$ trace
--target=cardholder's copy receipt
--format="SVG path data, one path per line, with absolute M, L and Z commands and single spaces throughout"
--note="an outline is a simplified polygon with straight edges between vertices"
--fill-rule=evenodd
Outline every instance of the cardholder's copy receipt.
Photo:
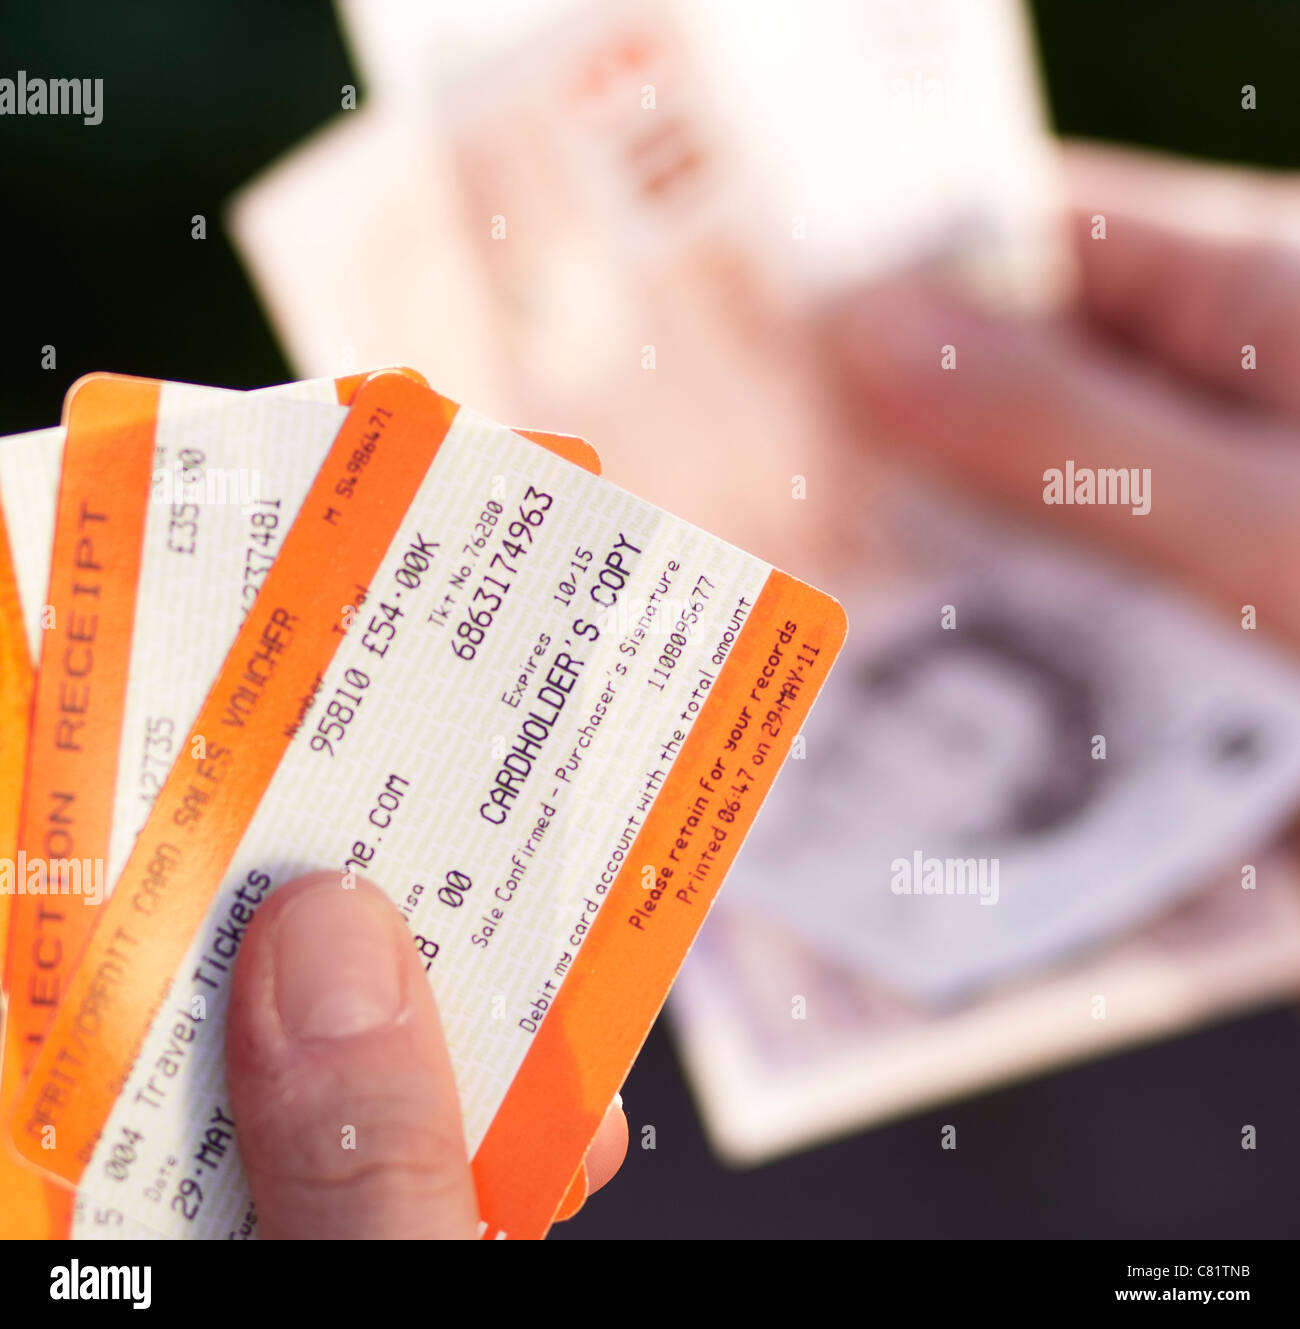
M 330 867 L 375 878 L 404 912 L 434 988 L 452 1056 L 486 1235 L 544 1235 L 844 637 L 844 615 L 834 600 L 410 381 L 385 374 L 363 387 L 157 800 L 46 1038 L 11 1125 L 23 1157 L 167 1235 L 223 1237 L 256 1228 L 233 1140 L 223 1066 L 224 1015 L 234 958 L 253 909 L 279 884 L 306 870 Z

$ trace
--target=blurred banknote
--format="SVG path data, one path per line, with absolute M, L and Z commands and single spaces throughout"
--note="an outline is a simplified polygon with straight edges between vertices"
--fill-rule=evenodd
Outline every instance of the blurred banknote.
M 1209 616 L 1124 567 L 1012 528 L 895 478 L 876 511 L 889 539 L 908 555 L 886 576 L 860 576 L 842 665 L 802 733 L 804 759 L 787 764 L 688 963 L 670 1006 L 689 1077 L 716 1148 L 735 1162 L 753 1162 L 909 1111 L 1300 990 L 1300 876 L 1295 848 L 1268 848 L 1300 798 L 1300 674 L 1252 632 Z
M 803 732 L 804 760 L 791 762 L 741 853 L 729 892 L 731 904 L 768 914 L 850 971 L 933 1007 L 962 1000 L 986 986 L 1021 977 L 1148 919 L 1223 867 L 1249 867 L 1251 852 L 1273 835 L 1300 799 L 1300 672 L 1253 631 L 1224 623 L 1129 569 L 936 500 L 899 492 L 880 516 L 908 533 L 909 573 L 848 608 L 855 628 L 838 669 Z
M 626 255 L 648 233 L 662 230 L 671 249 L 687 193 L 711 206 L 741 204 L 753 230 L 766 231 L 814 283 L 834 284 L 944 250 L 1007 296 L 1039 301 L 1058 259 L 1052 161 L 1029 30 L 1021 0 L 650 0 L 484 0 L 467 7 L 430 6 L 421 0 L 340 0 L 339 9 L 372 98 L 427 123 L 435 119 L 454 141 L 478 119 L 477 133 L 499 126 L 499 153 L 514 155 L 511 172 L 529 169 L 528 148 L 543 149 L 532 168 L 543 181 L 538 216 L 558 213 L 550 192 L 559 185 L 568 196 L 567 219 L 554 233 L 575 235 L 577 214 L 589 208 L 594 229 L 615 209 L 623 234 L 607 238 Z M 748 197 L 736 187 L 743 169 L 760 185 Z
M 738 1164 L 751 1164 L 997 1084 L 1169 1033 L 1264 1002 L 1294 995 L 1300 983 L 1300 875 L 1293 855 L 1267 849 L 1256 858 L 1257 888 L 1245 892 L 1235 871 L 1116 943 L 1032 981 L 1009 984 L 946 1012 L 928 1011 L 827 961 L 777 926 L 726 904 L 726 893 L 701 934 L 671 998 L 674 1032 L 710 1138 L 718 1153 Z

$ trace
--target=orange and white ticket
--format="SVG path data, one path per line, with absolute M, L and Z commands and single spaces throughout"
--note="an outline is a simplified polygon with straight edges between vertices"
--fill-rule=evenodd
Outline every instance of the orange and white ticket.
M 486 1235 L 533 1238 L 546 1232 L 838 650 L 846 623 L 833 599 L 406 378 L 386 373 L 364 385 L 178 754 L 51 1024 L 9 1127 L 24 1158 L 165 1235 L 222 1237 L 256 1229 L 251 1201 L 234 1146 L 208 1147 L 210 1124 L 230 1119 L 223 1060 L 224 1017 L 234 959 L 252 910 L 282 882 L 322 866 L 375 878 L 404 912 L 437 999 L 453 1062 Z
M 40 1043 L 54 1006 L 175 752 L 299 504 L 346 414 L 345 405 L 365 376 L 291 384 L 250 395 L 100 374 L 75 386 L 66 409 L 68 430 L 24 436 L 3 477 L 8 494 L 31 494 L 13 579 L 25 585 L 28 633 L 50 644 L 36 689 L 24 807 L 10 873 L 14 887 L 6 980 L 9 996 L 4 1075 L 4 1099 L 9 1102 Z M 137 1235 L 118 1210 L 90 1210 L 73 1227 L 103 1235 Z M 45 471 L 61 453 L 64 464 L 57 521 Z M 51 1197 L 48 1235 L 64 1234 L 66 1206 Z M 42 561 L 49 575 L 49 595 L 32 596 Z M 585 449 L 579 441 L 539 435 L 542 442 Z

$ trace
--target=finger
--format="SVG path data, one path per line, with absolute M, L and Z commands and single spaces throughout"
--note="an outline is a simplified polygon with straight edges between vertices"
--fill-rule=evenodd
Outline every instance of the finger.
M 377 888 L 362 880 L 347 890 L 339 873 L 314 873 L 275 892 L 258 911 L 239 951 L 228 1020 L 227 1069 L 240 1149 L 257 1207 L 259 1234 L 270 1237 L 389 1238 L 473 1237 L 477 1228 L 476 1201 L 465 1148 L 455 1083 L 433 998 L 401 916 Z
M 594 1193 L 610 1181 L 622 1166 L 627 1152 L 629 1132 L 627 1120 L 622 1107 L 621 1098 L 617 1098 L 607 1111 L 585 1160 L 588 1177 L 588 1194 Z
M 1081 303 L 1086 314 L 1110 332 L 1207 386 L 1300 415 L 1300 378 L 1293 370 L 1300 352 L 1300 186 L 1294 177 L 1267 177 L 1257 173 L 1190 166 L 1155 154 L 1099 150 L 1083 144 L 1064 155 L 1074 213 L 1069 224 L 1079 262 Z
M 898 282 L 862 293 L 837 313 L 831 347 L 853 411 L 883 441 L 906 446 L 909 458 L 950 479 L 1053 524 L 1143 558 L 1238 606 L 1246 601 L 1266 607 L 1272 627 L 1300 636 L 1300 613 L 1285 582 L 1300 550 L 1293 514 L 1300 499 L 1300 457 L 1288 430 L 1258 409 L 1232 409 L 1188 390 L 1158 370 L 1059 324 L 1004 321 L 957 304 L 914 282 Z M 1080 467 L 1134 467 L 1150 471 L 1151 509 L 1144 517 L 1120 506 L 1045 506 L 1044 471 L 1064 467 L 1067 458 Z
M 1228 239 L 1293 242 L 1300 231 L 1300 178 L 1296 173 L 1217 163 L 1150 150 L 1076 139 L 1061 142 L 1064 185 L 1071 205 L 1081 212 L 1096 199 L 1116 210 L 1168 228 Z
M 566 1221 L 574 1217 L 584 1206 L 590 1195 L 607 1183 L 617 1172 L 626 1154 L 628 1131 L 626 1119 L 622 1111 L 621 1096 L 617 1096 L 605 1115 L 583 1162 L 579 1166 L 556 1216 L 556 1221 Z

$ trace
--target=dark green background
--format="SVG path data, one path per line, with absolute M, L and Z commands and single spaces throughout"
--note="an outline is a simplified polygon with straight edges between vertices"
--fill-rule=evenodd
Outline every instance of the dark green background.
M 82 373 L 100 369 L 246 388 L 292 377 L 221 229 L 222 201 L 255 172 L 339 112 L 340 87 L 356 81 L 329 5 L 274 1 L 7 4 L 0 13 L 0 75 L 90 76 L 105 80 L 105 118 L 98 128 L 61 118 L 0 118 L 0 235 L 3 239 L 0 433 L 55 424 L 66 387 Z M 573 1235 L 1169 1236 L 1296 1235 L 1300 1162 L 1300 1025 L 1290 1011 L 1274 1011 L 932 1112 L 750 1173 L 730 1174 L 710 1162 L 663 1028 L 656 1030 L 624 1093 L 635 1142 L 622 1178 L 561 1232 Z M 1295 0 L 1042 2 L 1036 6 L 1056 121 L 1062 131 L 1130 141 L 1224 159 L 1291 167 L 1300 165 L 1300 4 Z M 945 1154 L 937 1148 L 939 1124 L 958 1122 L 962 1148 Z M 1245 114 L 1238 103 L 1245 82 L 1259 90 L 1259 110 Z M 1243 1122 L 1258 1126 L 1259 1150 L 1238 1147 Z M 657 1149 L 636 1147 L 643 1123 L 656 1125 Z M 190 239 L 194 213 L 208 217 L 207 241 Z M 57 347 L 57 370 L 39 368 L 44 344 Z

